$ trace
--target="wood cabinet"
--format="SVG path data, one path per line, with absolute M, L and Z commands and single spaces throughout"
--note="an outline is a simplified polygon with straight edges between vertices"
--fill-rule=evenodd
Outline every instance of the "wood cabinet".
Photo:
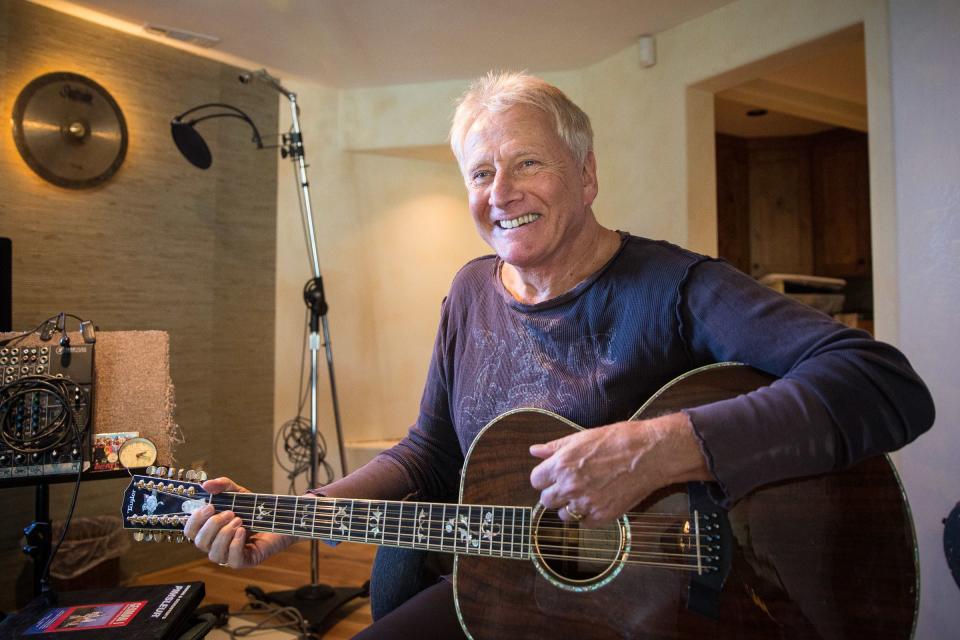
M 811 167 L 814 225 L 813 248 L 816 275 L 847 277 L 868 276 L 871 271 L 871 248 L 867 136 L 861 133 L 844 130 L 835 130 L 812 136 Z
M 745 272 L 757 277 L 776 272 L 797 273 L 849 278 L 870 275 L 870 217 L 866 134 L 840 129 L 808 136 L 747 139 L 718 134 L 716 145 L 718 198 L 718 253 Z

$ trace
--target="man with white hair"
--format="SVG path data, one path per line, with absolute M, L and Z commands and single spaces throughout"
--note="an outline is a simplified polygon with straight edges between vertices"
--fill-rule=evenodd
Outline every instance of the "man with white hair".
M 474 83 L 458 103 L 451 131 L 451 145 L 464 178 L 476 230 L 496 254 L 472 260 L 458 272 L 444 306 L 418 419 L 402 442 L 350 475 L 317 491 L 323 496 L 386 499 L 455 497 L 464 455 L 482 427 L 503 412 L 520 407 L 546 408 L 588 429 L 531 447 L 530 454 L 540 460 L 529 477 L 542 502 L 563 520 L 592 527 L 613 521 L 660 487 L 692 480 L 713 480 L 729 505 L 761 484 L 844 468 L 866 457 L 903 446 L 932 425 L 933 405 L 926 388 L 899 351 L 773 292 L 724 263 L 677 247 L 602 227 L 591 208 L 599 190 L 590 118 L 558 89 L 528 74 L 490 74 Z M 769 386 L 743 396 L 639 422 L 623 421 L 661 385 L 698 366 L 719 361 L 741 361 L 781 378 Z M 292 543 L 294 538 L 270 533 L 249 534 L 230 510 L 215 515 L 210 507 L 191 516 L 185 532 L 212 560 L 238 568 L 253 566 Z M 449 637 L 460 633 L 449 580 L 432 584 L 377 621 L 361 637 Z M 208 491 L 243 490 L 227 478 L 206 482 Z

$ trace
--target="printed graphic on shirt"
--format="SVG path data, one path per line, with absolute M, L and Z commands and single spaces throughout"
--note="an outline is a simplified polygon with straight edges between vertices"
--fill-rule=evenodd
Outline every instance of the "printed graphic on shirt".
M 468 443 L 484 425 L 501 413 L 523 407 L 543 408 L 569 418 L 584 419 L 576 412 L 586 404 L 582 400 L 584 394 L 598 394 L 600 402 L 588 403 L 601 408 L 604 404 L 605 369 L 615 364 L 612 355 L 612 336 L 607 333 L 580 336 L 572 341 L 557 339 L 556 333 L 562 329 L 558 321 L 547 320 L 536 323 L 517 323 L 507 328 L 507 336 L 501 336 L 489 329 L 472 329 L 467 352 L 460 360 L 461 364 L 472 363 L 475 368 L 461 371 L 460 384 L 461 393 L 457 408 L 458 432 L 468 435 Z

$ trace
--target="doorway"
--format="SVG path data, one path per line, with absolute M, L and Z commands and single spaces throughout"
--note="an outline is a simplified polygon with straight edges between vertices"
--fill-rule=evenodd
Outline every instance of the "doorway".
M 789 291 L 791 285 L 804 293 L 802 299 L 849 325 L 873 331 L 873 304 L 866 75 L 863 29 L 855 28 L 797 59 L 714 94 L 717 202 L 717 253 L 745 273 Z

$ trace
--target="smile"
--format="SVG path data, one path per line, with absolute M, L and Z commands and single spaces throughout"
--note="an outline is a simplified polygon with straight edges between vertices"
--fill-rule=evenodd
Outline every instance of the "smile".
M 510 229 L 519 227 L 530 223 L 541 217 L 541 214 L 535 213 L 530 213 L 511 220 L 498 220 L 496 225 L 503 229 Z

